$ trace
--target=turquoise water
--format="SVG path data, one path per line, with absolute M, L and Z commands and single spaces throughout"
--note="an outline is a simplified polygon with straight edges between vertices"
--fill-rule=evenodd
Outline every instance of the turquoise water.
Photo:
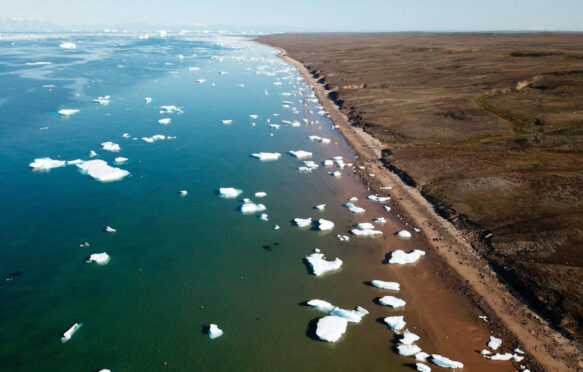
M 349 225 L 384 215 L 381 205 L 368 201 L 358 202 L 374 215 L 359 219 L 341 206 L 349 196 L 367 194 L 347 169 L 339 180 L 322 167 L 307 175 L 297 172 L 300 161 L 284 153 L 290 150 L 310 150 L 316 162 L 339 155 L 352 162 L 354 156 L 310 97 L 311 92 L 293 68 L 276 57 L 276 51 L 239 37 L 206 35 L 142 39 L 129 35 L 76 34 L 72 35 L 16 35 L 0 41 L 0 198 L 3 207 L 0 228 L 0 272 L 4 279 L 0 286 L 0 369 L 4 371 L 93 371 L 108 367 L 111 371 L 370 370 L 411 370 L 391 349 L 392 334 L 377 319 L 396 312 L 373 304 L 381 292 L 362 283 L 375 278 L 390 280 L 379 261 L 383 253 L 366 238 L 339 243 L 335 234 L 346 234 Z M 352 325 L 336 345 L 314 340 L 309 326 L 322 315 L 300 303 L 318 297 L 348 309 L 361 304 L 372 312 L 359 325 Z M 119 166 L 132 174 L 119 182 L 102 183 L 78 172 L 74 165 L 35 173 L 26 166 L 36 158 L 88 160 L 91 149 L 111 164 L 116 156 L 129 157 L 129 163 Z M 320 277 L 311 276 L 301 259 L 318 246 L 329 258 L 342 257 L 345 265 L 340 272 Z M 325 233 L 291 226 L 291 218 L 310 217 L 334 220 L 335 230 Z M 244 196 L 268 206 L 269 223 L 236 211 Z M 88 254 L 105 251 L 112 257 L 109 265 L 99 266 L 83 263 Z M 245 191 L 238 199 L 224 199 L 217 196 L 217 188 L 233 186 Z M 281 160 L 263 163 L 248 156 L 259 151 L 283 153 Z M 59 336 L 75 322 L 84 324 L 66 344 L 61 344 Z M 211 342 L 204 331 L 213 322 L 225 331 L 225 335 Z M 283 124 L 279 130 L 270 129 L 267 121 L 299 120 L 301 128 Z M 184 114 L 160 115 L 160 105 L 177 105 Z M 120 153 L 106 152 L 99 147 L 104 140 L 120 144 Z M 327 146 L 306 139 L 311 133 L 336 140 Z M 149 144 L 139 138 L 157 134 L 177 137 Z M 57 45 L 69 39 L 77 44 L 77 50 L 62 50 Z M 80 109 L 77 114 L 62 118 L 56 112 L 63 108 Z M 112 95 L 109 105 L 93 103 L 94 97 Z M 297 114 L 282 106 L 282 101 L 292 101 Z M 324 213 L 312 209 L 312 205 L 328 203 Z M 157 124 L 161 117 L 173 118 L 169 126 Z M 102 232 L 105 225 L 118 229 L 114 235 Z M 264 199 L 253 198 L 256 191 L 268 192 Z M 52 65 L 25 65 L 37 61 L 50 61 Z M 234 120 L 232 125 L 220 124 L 225 119 Z M 187 197 L 180 197 L 179 190 L 188 190 Z

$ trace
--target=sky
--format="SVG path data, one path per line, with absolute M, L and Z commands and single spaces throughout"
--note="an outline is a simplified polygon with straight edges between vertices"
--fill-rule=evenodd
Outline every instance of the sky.
M 369 31 L 514 31 L 558 30 L 583 31 L 583 0 L 374 0 L 297 0 L 293 1 L 241 0 L 99 0 L 95 1 L 75 0 L 4 0 L 0 10 L 0 19 L 32 19 L 51 23 L 65 27 L 118 26 L 142 24 L 165 26 L 189 25 L 204 28 L 245 29 L 270 29 L 274 31 L 344 31 L 348 32 Z

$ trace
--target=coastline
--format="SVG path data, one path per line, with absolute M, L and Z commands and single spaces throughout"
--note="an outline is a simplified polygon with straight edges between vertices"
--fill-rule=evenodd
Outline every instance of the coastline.
M 421 231 L 430 257 L 443 263 L 447 270 L 441 273 L 447 281 L 452 282 L 457 291 L 468 297 L 475 305 L 486 313 L 490 321 L 490 327 L 507 340 L 526 351 L 530 357 L 526 360 L 533 370 L 564 371 L 574 371 L 581 367 L 580 351 L 577 345 L 549 327 L 546 321 L 531 310 L 527 305 L 516 298 L 490 267 L 487 261 L 479 255 L 460 231 L 448 221 L 439 216 L 430 204 L 417 189 L 406 185 L 398 175 L 388 170 L 379 160 L 383 147 L 382 143 L 359 128 L 351 126 L 348 119 L 328 96 L 327 91 L 309 72 L 304 65 L 289 56 L 284 49 L 269 44 L 279 50 L 279 57 L 292 64 L 313 87 L 317 97 L 346 141 L 359 156 L 358 165 L 363 165 L 367 169 L 357 172 L 365 185 L 373 189 L 379 186 L 392 186 L 391 194 L 400 217 L 416 225 Z M 374 178 L 367 175 L 374 172 Z

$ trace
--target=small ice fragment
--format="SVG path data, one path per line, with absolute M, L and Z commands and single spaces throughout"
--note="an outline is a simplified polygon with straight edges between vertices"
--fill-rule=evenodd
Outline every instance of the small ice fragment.
M 431 368 L 428 366 L 422 363 L 416 363 L 416 365 L 417 371 L 424 372 L 431 372 Z
M 171 118 L 163 118 L 159 120 L 158 119 L 158 123 L 162 125 L 167 125 L 171 123 Z
M 76 165 L 81 172 L 90 176 L 102 182 L 106 182 L 117 181 L 122 179 L 130 174 L 128 171 L 122 169 L 109 166 L 105 161 L 97 159 L 98 160 L 93 160 L 85 161 Z
M 390 306 L 394 308 L 402 307 L 405 306 L 406 302 L 401 299 L 397 298 L 393 296 L 385 296 L 381 298 L 380 297 L 379 302 L 381 305 Z
M 278 225 L 276 225 L 272 228 L 275 230 L 279 230 L 280 228 L 280 226 Z
M 500 361 L 515 360 L 513 361 L 518 362 L 523 361 L 524 357 L 519 355 L 508 353 L 506 353 L 502 354 L 498 353 L 490 356 L 484 354 L 484 357 L 490 360 L 502 360 Z
M 101 143 L 101 145 L 103 150 L 114 152 L 119 152 L 121 149 L 119 145 L 115 143 L 108 141 Z
M 484 349 L 479 353 L 484 356 L 485 355 L 490 355 L 491 353 L 492 352 L 486 349 Z
M 342 335 L 346 332 L 347 325 L 348 323 L 346 319 L 331 315 L 319 319 L 317 324 L 316 335 L 322 340 L 329 342 L 335 342 L 339 340 Z
M 66 161 L 56 160 L 46 157 L 48 158 L 38 158 L 34 160 L 35 161 L 31 163 L 30 162 L 29 167 L 35 170 L 49 171 L 51 169 L 65 166 L 67 162 Z
M 242 190 L 231 187 L 228 187 L 224 188 L 219 188 L 219 196 L 226 198 L 235 198 L 241 194 Z
M 317 299 L 313 299 L 308 301 L 307 304 L 308 305 L 316 309 L 317 310 L 322 312 L 328 314 L 336 307 L 330 303 L 326 301 Z
M 121 157 L 117 157 L 114 159 L 114 163 L 117 164 L 123 164 L 127 163 L 128 159 L 129 158 Z
M 364 213 L 365 211 L 365 209 L 358 207 L 351 203 L 347 203 L 343 205 L 348 208 L 350 212 L 355 213 Z
M 268 215 L 266 213 L 262 213 L 258 218 L 263 221 L 268 221 Z
M 64 42 L 60 44 L 59 47 L 63 49 L 76 49 L 76 44 L 72 42 Z
M 85 262 L 88 263 L 95 263 L 99 265 L 106 265 L 110 260 L 110 256 L 105 252 L 101 252 L 103 253 L 95 253 L 90 255 Z
M 276 129 L 276 130 L 280 128 L 280 125 L 278 124 L 269 124 L 269 127 Z
M 515 353 L 520 354 L 524 354 L 525 352 L 518 348 L 515 348 L 514 351 Z
M 411 233 L 409 231 L 405 230 L 398 231 L 400 232 L 395 233 L 396 236 L 405 238 L 409 238 L 411 237 Z
M 397 349 L 400 355 L 407 356 L 412 356 L 420 352 L 421 352 L 421 348 L 416 345 L 411 345 L 401 344 L 397 346 Z
M 416 232 L 420 232 L 420 229 L 416 228 L 414 228 L 412 229 Z
M 333 171 L 335 172 L 330 172 L 329 174 L 334 177 L 339 177 L 343 174 L 339 171 Z
M 74 165 L 79 164 L 83 162 L 81 159 L 74 159 L 76 160 L 67 161 L 67 165 Z
M 353 229 L 349 231 L 351 232 L 351 233 L 358 236 L 367 236 L 382 235 L 382 231 L 369 229 L 363 229 L 365 230 L 359 229 Z
M 502 339 L 494 337 L 495 336 L 490 336 L 490 337 L 489 341 L 487 345 L 493 350 L 497 350 L 501 345 L 502 343 Z
M 391 264 L 404 264 L 413 263 L 420 259 L 426 252 L 419 250 L 415 250 L 409 253 L 406 253 L 402 250 L 396 250 L 391 253 L 391 257 L 388 262 Z
M 487 316 L 484 316 L 480 315 L 477 317 L 485 322 L 488 322 L 488 320 Z
M 256 158 L 262 161 L 266 161 L 277 160 L 281 157 L 281 154 L 279 153 L 273 153 L 262 152 L 258 153 L 255 153 L 251 154 L 251 157 Z
M 205 83 L 206 81 L 206 79 L 198 79 L 195 81 L 199 84 Z
M 352 197 L 348 199 L 350 203 L 351 202 L 354 201 L 358 201 L 358 198 L 356 197 Z
M 395 282 L 391 282 L 378 280 L 372 280 L 371 283 L 374 286 L 378 288 L 392 290 L 399 291 L 400 287 L 399 283 Z
M 357 228 L 362 229 L 374 229 L 374 225 L 370 223 L 360 223 L 354 226 Z
M 334 222 L 323 219 L 319 219 L 318 224 L 319 222 L 319 227 L 318 225 L 319 230 L 323 231 L 332 230 L 334 226 Z
M 111 233 L 115 233 L 117 230 L 109 226 L 106 226 L 104 229 L 105 232 Z
M 387 206 L 384 206 L 385 211 L 390 212 L 391 211 L 391 207 Z
M 390 190 L 393 188 L 390 186 L 382 186 L 384 187 L 379 187 L 380 190 Z
M 73 115 L 79 112 L 79 109 L 62 109 L 58 111 L 58 114 L 62 116 L 68 116 Z
M 151 143 L 161 140 L 165 140 L 166 138 L 166 136 L 159 134 L 158 135 L 154 135 L 150 137 L 142 137 L 142 140 L 146 142 Z
M 320 276 L 327 272 L 337 270 L 341 267 L 343 262 L 338 258 L 332 261 L 328 261 L 324 259 L 324 253 L 315 252 L 305 257 L 306 261 L 311 265 L 312 269 L 314 275 Z
M 359 323 L 365 315 L 369 314 L 368 310 L 367 310 L 359 306 L 352 310 L 343 309 L 339 307 L 333 305 L 326 301 L 317 299 L 314 299 L 307 302 L 308 305 L 326 314 L 331 315 L 337 316 L 345 319 L 349 322 L 355 323 Z
M 432 362 L 437 365 L 446 368 L 463 368 L 463 364 L 461 362 L 455 361 L 452 360 L 446 357 L 436 354 L 432 354 Z
M 258 117 L 258 115 L 254 114 L 250 114 L 249 117 L 251 119 L 257 119 Z
M 74 323 L 68 330 L 64 332 L 61 338 L 61 342 L 64 343 L 70 340 L 72 337 L 82 325 L 82 323 Z
M 299 227 L 304 227 L 308 226 L 312 224 L 312 219 L 311 217 L 309 218 L 304 218 L 306 219 L 300 218 L 296 218 L 293 220 L 295 224 Z
M 401 344 L 410 345 L 414 343 L 420 339 L 421 338 L 417 335 L 413 333 L 408 330 L 405 330 L 400 341 Z
M 188 70 L 191 71 L 198 71 L 201 69 L 198 67 L 194 66 L 192 67 L 188 67 Z
M 267 196 L 267 193 L 265 192 L 260 191 L 262 192 L 257 192 L 255 193 L 255 197 L 259 198 L 263 198 L 263 197 Z
M 404 328 L 406 324 L 406 323 L 403 316 L 390 316 L 384 318 L 384 321 L 390 329 L 394 331 L 398 331 Z
M 182 114 L 183 112 L 184 111 L 174 105 L 164 105 L 160 107 L 160 114 L 171 113 L 175 113 Z
M 332 166 L 334 165 L 333 160 L 324 160 L 322 163 L 323 166 Z
M 415 358 L 417 361 L 421 361 L 425 362 L 430 355 L 429 354 L 424 352 L 420 352 L 420 353 L 415 354 Z
M 145 101 L 146 103 L 150 103 L 152 102 L 152 98 L 150 97 L 145 97 Z
M 337 235 L 337 239 L 341 241 L 348 241 L 350 240 L 349 236 L 343 235 Z
M 231 119 L 227 119 L 229 120 L 222 120 L 221 123 L 226 125 L 231 124 L 232 124 L 233 120 Z
M 378 217 L 380 218 L 376 218 L 373 222 L 383 224 L 381 223 L 386 223 L 386 219 L 383 217 Z
M 188 192 L 187 190 L 180 190 L 180 195 L 184 197 L 185 196 L 187 196 Z
M 386 201 L 390 200 L 390 197 L 383 197 L 375 195 L 369 195 L 367 198 L 367 199 L 375 201 L 382 203 L 386 202 Z
M 312 153 L 303 150 L 299 150 L 295 151 L 291 150 L 287 153 L 299 159 L 303 159 L 312 157 Z
M 208 334 L 210 339 L 214 339 L 219 337 L 223 335 L 223 330 L 222 330 L 215 324 L 210 324 Z
M 99 97 L 93 100 L 93 102 L 98 103 L 101 105 L 108 105 L 110 102 L 110 98 L 111 98 L 108 94 L 107 96 Z
M 265 205 L 261 204 L 256 204 L 252 202 L 248 201 L 250 202 L 245 202 L 240 208 L 241 212 L 244 213 L 248 213 L 250 214 L 264 211 L 267 209 Z

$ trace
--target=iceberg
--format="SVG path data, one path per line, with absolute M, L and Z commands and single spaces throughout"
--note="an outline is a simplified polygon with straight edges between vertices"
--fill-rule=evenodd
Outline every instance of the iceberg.
M 146 103 L 150 103 L 152 102 L 152 98 L 150 97 L 145 97 L 145 101 Z
M 413 263 L 420 259 L 426 252 L 419 250 L 415 250 L 409 253 L 406 253 L 402 250 L 396 250 L 391 253 L 391 257 L 389 260 L 389 264 L 404 264 Z
M 164 105 L 160 107 L 160 114 L 170 113 L 175 113 L 182 114 L 183 112 L 184 111 L 174 105 Z
M 343 205 L 348 208 L 350 212 L 355 213 L 364 213 L 365 211 L 365 209 L 358 207 L 351 203 L 347 203 Z
M 98 103 L 101 105 L 108 105 L 110 102 L 110 98 L 111 98 L 108 94 L 107 96 L 99 97 L 93 100 L 93 102 Z
M 420 339 L 420 337 L 419 336 L 415 334 L 410 332 L 409 330 L 405 330 L 400 341 L 401 344 L 410 345 L 414 343 Z
M 335 172 L 330 172 L 329 174 L 334 177 L 339 177 L 343 174 L 339 171 L 333 171 Z
M 231 119 L 227 119 L 229 120 L 222 120 L 221 123 L 226 125 L 231 124 L 232 124 L 233 120 Z
M 343 262 L 338 258 L 332 261 L 328 261 L 324 259 L 324 254 L 319 252 L 319 250 L 315 250 L 315 252 L 310 255 L 305 257 L 306 260 L 311 266 L 313 274 L 317 276 L 320 276 L 330 271 L 334 271 L 340 269 Z
M 67 165 L 74 165 L 79 164 L 83 162 L 81 159 L 74 159 L 76 160 L 67 161 Z
M 276 129 L 279 129 L 280 127 L 280 125 L 278 124 L 269 124 L 269 127 Z
M 384 321 L 390 329 L 394 331 L 398 331 L 404 328 L 406 324 L 406 323 L 403 316 L 389 316 L 384 318 Z
M 62 109 L 58 111 L 58 114 L 62 116 L 68 116 L 73 115 L 79 112 L 81 110 L 77 109 Z
M 111 233 L 115 233 L 117 230 L 109 226 L 106 226 L 104 229 L 105 232 Z
M 65 166 L 67 162 L 66 161 L 56 160 L 47 157 L 45 158 L 38 158 L 36 159 L 31 163 L 28 166 L 34 170 L 48 171 L 51 169 Z
M 324 160 L 322 163 L 323 166 L 333 166 L 334 164 L 333 160 Z
M 198 67 L 194 66 L 192 67 L 188 67 L 188 70 L 191 71 L 198 71 L 201 69 Z
M 268 219 L 268 215 L 266 213 L 262 213 L 258 218 L 263 221 L 266 221 L 267 223 Z
M 415 358 L 417 361 L 421 361 L 426 362 L 428 357 L 430 356 L 429 354 L 424 352 L 420 352 L 420 353 L 415 354 Z
M 353 229 L 349 231 L 351 232 L 351 233 L 358 236 L 367 236 L 382 235 L 382 231 L 377 230 L 365 229 L 364 230 L 360 229 Z
M 322 231 L 332 230 L 334 226 L 334 222 L 323 219 L 319 219 L 318 222 L 319 224 L 318 229 Z
M 349 202 L 356 201 L 358 201 L 358 198 L 356 197 L 352 197 L 348 199 Z
M 119 152 L 121 149 L 119 145 L 115 143 L 108 141 L 101 143 L 101 145 L 103 150 L 114 152 Z
M 390 197 L 383 197 L 375 195 L 369 195 L 367 198 L 367 199 L 375 201 L 382 203 L 386 202 L 386 201 L 390 200 Z
M 121 157 L 117 157 L 114 159 L 114 163 L 117 164 L 123 164 L 127 163 L 128 159 L 129 158 Z
M 303 159 L 312 157 L 312 153 L 307 151 L 299 150 L 295 151 L 291 150 L 287 153 L 299 159 Z
M 523 356 L 510 353 L 506 353 L 502 354 L 498 353 L 490 356 L 488 355 L 484 355 L 485 358 L 491 360 L 498 360 L 502 361 L 513 360 L 516 362 L 521 362 L 524 358 Z
M 378 288 L 399 291 L 400 287 L 399 283 L 395 282 L 391 282 L 378 280 L 372 280 L 371 283 L 374 286 Z
M 337 235 L 337 239 L 341 241 L 348 241 L 350 240 L 349 236 L 343 235 Z
M 394 234 L 397 235 L 395 236 L 406 238 L 410 238 L 412 236 L 410 232 L 406 230 L 402 230 Z
M 306 219 L 298 218 L 294 218 L 293 222 L 299 227 L 304 227 L 308 226 L 312 224 L 312 219 L 311 217 L 309 218 L 304 218 Z
M 319 204 L 321 205 L 317 205 L 313 207 L 313 208 L 321 211 L 325 209 L 326 204 Z
M 394 308 L 403 307 L 405 306 L 406 302 L 401 299 L 391 296 L 385 296 L 381 298 L 380 297 L 379 302 L 380 304 L 386 306 L 390 306 Z
M 502 340 L 491 335 L 489 341 L 487 345 L 493 350 L 497 350 L 501 345 L 502 344 Z
M 214 339 L 219 337 L 223 335 L 224 332 L 215 324 L 210 324 L 208 332 L 208 335 L 210 339 Z
M 308 305 L 324 313 L 329 314 L 335 307 L 335 306 L 326 301 L 317 299 L 313 299 L 308 301 L 307 304 Z
M 435 364 L 442 367 L 447 368 L 463 368 L 463 363 L 455 361 L 437 354 L 432 354 L 432 358 L 431 361 Z
M 142 137 L 142 140 L 149 143 L 153 143 L 160 140 L 165 140 L 166 138 L 166 136 L 160 134 L 149 137 Z
M 417 371 L 422 372 L 431 372 L 431 368 L 428 366 L 422 363 L 416 363 L 416 367 Z
M 277 225 L 274 225 L 273 229 L 275 230 L 279 230 L 280 228 L 280 226 L 276 224 Z
M 105 252 L 101 252 L 103 253 L 96 253 L 92 254 L 87 258 L 85 262 L 88 263 L 95 263 L 99 265 L 106 265 L 110 260 L 110 256 Z
M 248 201 L 243 204 L 240 208 L 241 212 L 244 213 L 248 213 L 250 214 L 264 211 L 267 209 L 265 205 L 261 204 L 256 204 L 252 202 Z
M 383 217 L 378 217 L 380 218 L 376 218 L 373 222 L 381 224 L 384 223 L 386 223 L 386 219 Z
M 281 157 L 281 154 L 279 153 L 273 153 L 262 152 L 258 153 L 255 153 L 251 154 L 251 157 L 258 159 L 262 161 L 266 161 L 277 160 Z
M 365 315 L 370 314 L 367 310 L 360 306 L 358 306 L 353 310 L 347 310 L 333 305 L 326 301 L 315 299 L 307 302 L 307 306 L 308 305 L 326 314 L 331 315 L 337 316 L 345 319 L 349 322 L 354 323 L 359 323 Z
M 265 192 L 260 191 L 262 192 L 257 192 L 255 193 L 255 197 L 259 198 L 263 198 L 263 197 L 267 196 L 267 193 Z
M 390 212 L 391 211 L 391 207 L 387 206 L 384 206 L 385 211 Z
M 329 342 L 335 342 L 339 340 L 342 335 L 346 332 L 347 324 L 348 323 L 346 319 L 331 315 L 320 318 L 318 321 L 316 331 L 316 335 L 322 340 Z
M 401 344 L 397 346 L 397 349 L 400 355 L 407 356 L 412 356 L 422 351 L 421 348 L 416 345 L 413 345 Z
M 122 169 L 109 166 L 105 161 L 97 159 L 98 160 L 94 160 L 84 161 L 76 165 L 81 172 L 90 176 L 100 181 L 105 182 L 117 181 L 122 179 L 131 173 L 127 171 Z
M 219 195 L 220 197 L 229 198 L 235 198 L 239 196 L 242 192 L 242 190 L 231 187 L 228 187 L 224 188 L 219 188 Z
M 163 118 L 159 120 L 158 119 L 158 123 L 162 125 L 167 125 L 171 123 L 171 118 Z
M 187 196 L 188 192 L 187 190 L 180 190 L 180 195 L 184 197 L 185 196 Z
M 254 114 L 250 114 L 249 117 L 251 119 L 257 119 L 258 117 L 258 115 Z
M 72 42 L 64 42 L 59 45 L 59 47 L 62 49 L 76 49 L 76 44 Z
M 61 338 L 61 342 L 64 343 L 70 340 L 72 337 L 78 330 L 82 325 L 82 323 L 74 323 L 68 330 L 64 332 Z
M 370 223 L 360 223 L 354 226 L 357 228 L 362 229 L 374 229 L 374 225 Z

